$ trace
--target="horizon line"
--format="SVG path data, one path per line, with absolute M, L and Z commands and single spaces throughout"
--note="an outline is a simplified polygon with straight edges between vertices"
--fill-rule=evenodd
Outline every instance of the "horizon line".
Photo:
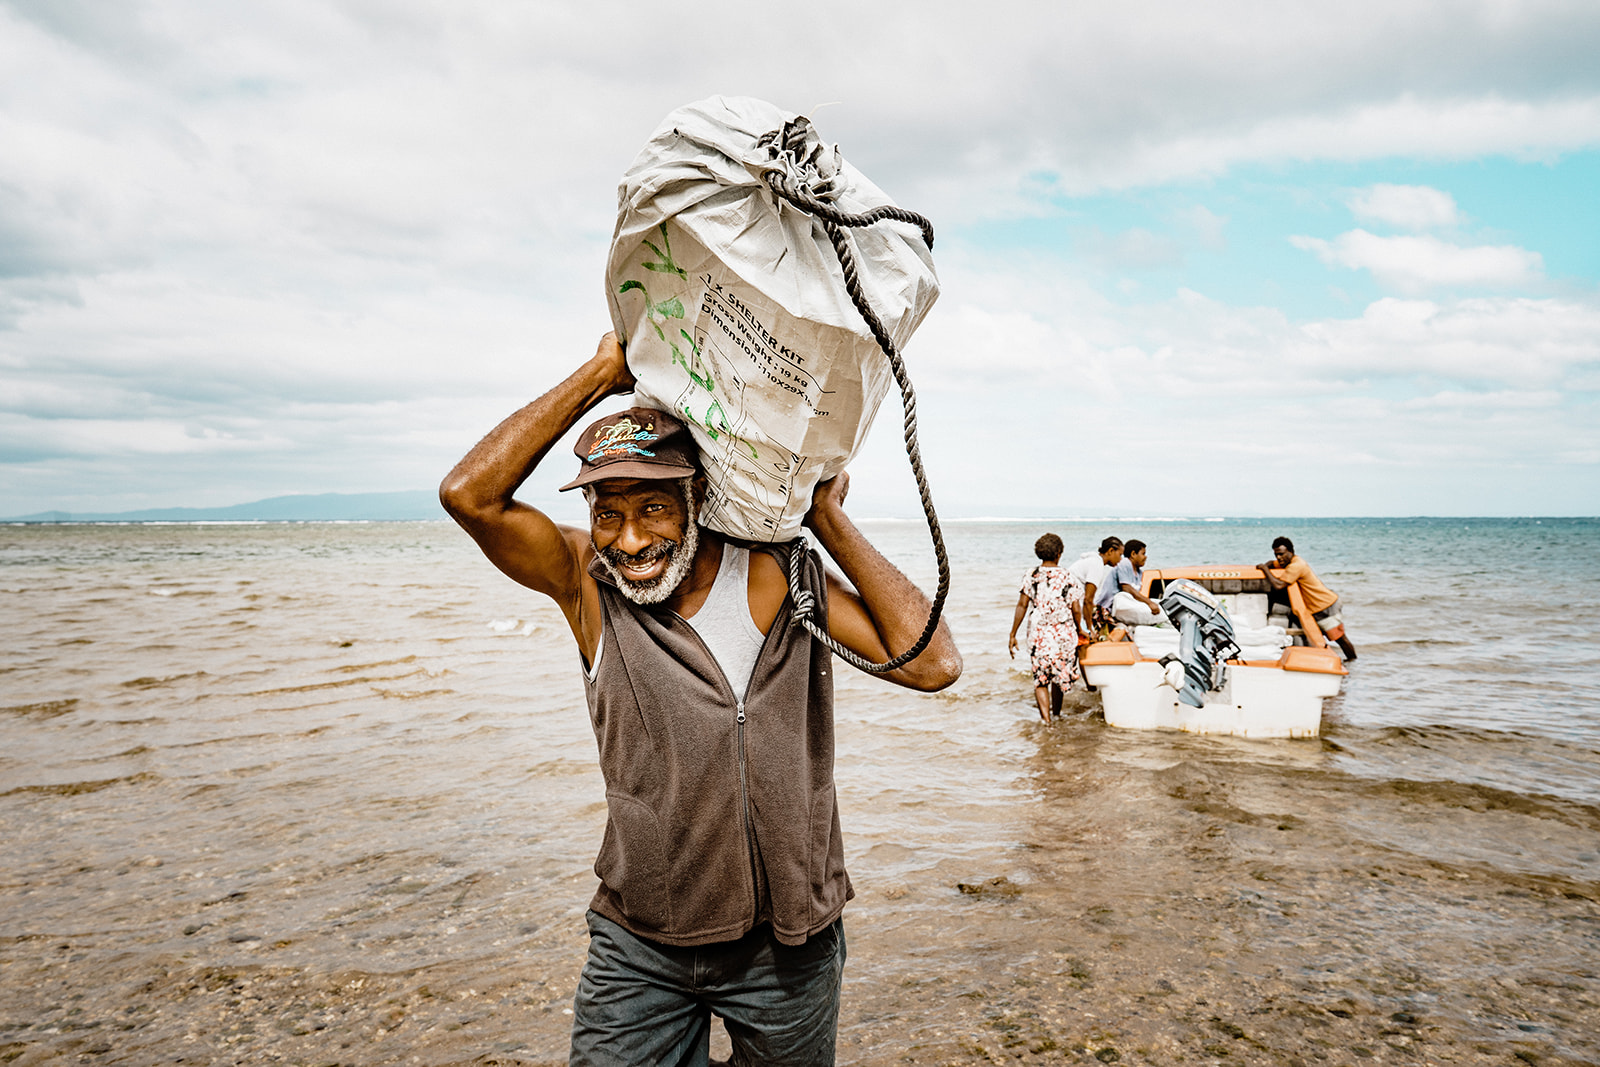
M 999 524 L 1102 523 L 1221 523 L 1235 521 L 1392 521 L 1399 520 L 1496 521 L 1527 520 L 1600 521 L 1599 515 L 1518 514 L 1492 515 L 1267 515 L 1245 514 L 1225 516 L 1057 516 L 962 516 L 940 519 L 941 523 Z M 339 525 L 418 522 L 423 523 L 451 523 L 447 516 L 422 518 L 196 518 L 192 519 L 44 518 L 13 517 L 0 519 L 0 526 L 65 526 L 70 525 L 153 526 L 206 525 Z M 859 523 L 892 524 L 925 526 L 924 517 L 864 516 L 852 520 Z M 548 515 L 553 521 L 569 523 L 582 521 L 580 516 Z

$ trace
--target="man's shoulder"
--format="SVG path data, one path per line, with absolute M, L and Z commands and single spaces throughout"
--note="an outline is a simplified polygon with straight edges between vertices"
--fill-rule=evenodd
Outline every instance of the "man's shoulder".
M 777 581 L 787 585 L 788 554 L 773 546 L 761 544 L 754 544 L 728 539 L 728 547 L 733 550 L 743 550 L 748 552 L 748 571 L 753 582 L 762 584 Z
M 729 547 L 748 549 L 747 592 L 748 602 L 753 618 L 763 633 L 767 632 L 789 594 L 789 573 L 790 551 L 789 547 L 729 540 Z

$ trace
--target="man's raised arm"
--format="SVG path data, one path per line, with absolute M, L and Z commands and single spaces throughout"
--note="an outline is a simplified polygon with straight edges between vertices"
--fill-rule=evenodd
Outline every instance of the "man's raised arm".
M 847 473 L 818 485 L 806 523 L 855 589 L 828 574 L 828 622 L 830 634 L 844 646 L 878 663 L 909 648 L 925 629 L 931 606 L 929 599 L 864 537 L 842 509 L 849 482 Z M 960 676 L 964 662 L 942 617 L 928 646 L 917 658 L 883 678 L 919 691 L 937 691 L 950 685 Z
M 558 525 L 541 512 L 515 500 L 513 495 L 557 440 L 571 428 L 582 415 L 610 395 L 632 391 L 634 382 L 615 334 L 607 333 L 600 342 L 595 355 L 559 385 L 501 422 L 460 460 L 440 485 L 440 500 L 445 509 L 473 538 L 494 565 L 517 582 L 557 599 L 587 654 L 591 651 L 579 628 L 579 596 L 589 531 Z

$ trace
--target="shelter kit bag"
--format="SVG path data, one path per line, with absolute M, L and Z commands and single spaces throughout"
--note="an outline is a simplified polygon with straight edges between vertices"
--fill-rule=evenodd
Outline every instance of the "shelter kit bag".
M 931 258 L 931 227 L 893 202 L 817 136 L 807 120 L 755 99 L 712 97 L 672 112 L 624 174 L 619 189 L 619 213 L 607 268 L 608 301 L 641 404 L 672 411 L 687 424 L 697 443 L 710 490 L 699 521 L 723 534 L 754 541 L 786 541 L 798 535 L 816 483 L 841 473 L 860 448 L 893 376 L 904 370 L 885 356 L 907 342 L 938 296 L 938 284 Z M 915 467 L 914 404 L 908 392 L 907 440 Z M 878 319 L 877 335 L 850 291 L 850 282 Z M 942 551 L 924 482 L 924 505 Z

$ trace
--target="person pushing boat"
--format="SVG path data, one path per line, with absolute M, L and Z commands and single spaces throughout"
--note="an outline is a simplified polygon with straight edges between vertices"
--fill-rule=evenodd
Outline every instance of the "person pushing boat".
M 1272 589 L 1268 598 L 1280 598 L 1287 603 L 1286 590 L 1291 585 L 1298 585 L 1304 603 L 1327 637 L 1337 643 L 1347 660 L 1355 660 L 1358 653 L 1344 630 L 1340 598 L 1325 585 L 1306 562 L 1295 554 L 1293 542 L 1287 536 L 1279 536 L 1272 543 L 1274 558 L 1259 567 Z

